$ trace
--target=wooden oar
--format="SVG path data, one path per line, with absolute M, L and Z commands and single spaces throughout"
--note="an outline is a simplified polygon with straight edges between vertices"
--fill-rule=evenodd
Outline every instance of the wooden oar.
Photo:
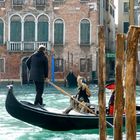
M 97 117 L 97 114 L 92 110 L 90 108 L 83 104 L 72 96 L 61 88 L 56 85 L 53 83 L 49 81 L 47 81 L 47 82 L 58 90 L 62 92 L 64 95 L 68 96 L 81 105 L 85 108 L 91 113 L 96 115 Z
M 61 88 L 56 85 L 53 83 L 49 81 L 47 81 L 47 82 L 58 90 L 62 92 L 64 95 L 68 96 L 78 103 L 84 107 L 91 113 L 97 116 L 98 116 L 95 112 L 88 107 L 77 100 L 72 96 L 70 96 L 72 95 L 68 93 Z M 111 122 L 106 121 L 106 122 L 109 126 L 113 128 L 115 126 L 110 123 Z

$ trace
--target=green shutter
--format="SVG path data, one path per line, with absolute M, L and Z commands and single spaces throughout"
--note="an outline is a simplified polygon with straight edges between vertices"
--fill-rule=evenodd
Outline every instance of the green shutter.
M 24 41 L 28 41 L 27 42 L 31 41 L 35 41 L 35 25 L 34 21 L 26 21 L 24 24 Z
M 3 38 L 4 26 L 3 22 L 0 22 L 0 44 L 3 44 Z
M 54 32 L 54 44 L 63 44 L 63 23 L 55 23 Z
M 18 42 L 21 41 L 21 22 L 19 21 L 11 21 L 10 32 L 10 41 Z
M 38 25 L 38 41 L 41 42 L 47 42 L 48 40 L 48 22 L 39 22 Z
M 124 33 L 127 33 L 129 28 L 129 22 L 124 22 Z
M 81 40 L 80 44 L 87 45 L 85 44 L 90 44 L 90 23 L 81 22 L 80 31 L 80 42 Z

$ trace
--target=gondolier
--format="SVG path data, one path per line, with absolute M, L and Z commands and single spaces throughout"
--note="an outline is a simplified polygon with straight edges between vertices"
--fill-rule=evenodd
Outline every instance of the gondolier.
M 38 49 L 39 50 L 34 53 L 27 59 L 26 64 L 30 72 L 30 80 L 33 80 L 35 85 L 36 91 L 36 95 L 34 103 L 36 105 L 43 105 L 43 101 L 42 96 L 44 89 L 44 81 L 47 77 L 48 79 L 48 60 L 46 56 L 45 55 L 45 51 L 46 49 L 44 45 L 40 45 L 38 48 Z

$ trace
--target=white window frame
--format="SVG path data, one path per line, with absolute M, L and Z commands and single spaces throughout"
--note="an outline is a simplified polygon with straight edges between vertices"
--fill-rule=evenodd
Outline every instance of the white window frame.
M 79 46 L 81 44 L 81 40 L 80 35 L 81 31 L 80 27 L 81 25 L 81 21 L 84 20 L 84 19 L 89 21 L 90 25 L 90 40 L 89 45 L 91 45 L 91 41 L 92 41 L 91 37 L 92 31 L 92 27 L 91 20 L 87 18 L 82 18 L 79 23 Z
M 128 13 L 129 11 L 129 2 L 123 2 L 123 11 L 124 13 Z M 124 6 L 125 3 L 128 3 L 128 11 L 125 11 Z
M 60 18 L 56 18 L 53 22 L 53 41 L 52 41 L 55 46 L 54 41 L 54 25 L 56 21 L 60 19 L 61 20 L 63 21 L 63 45 L 65 45 L 65 23 L 64 19 Z

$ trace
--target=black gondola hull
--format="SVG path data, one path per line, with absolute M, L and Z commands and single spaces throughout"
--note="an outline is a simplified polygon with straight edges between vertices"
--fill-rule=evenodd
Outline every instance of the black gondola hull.
M 26 102 L 18 101 L 15 97 L 12 91 L 12 89 L 10 89 L 7 96 L 5 104 L 6 109 L 9 114 L 15 118 L 33 125 L 38 126 L 45 129 L 56 131 L 64 131 L 76 129 L 97 129 L 99 126 L 99 118 L 98 116 L 88 115 L 69 115 L 57 113 L 50 112 L 43 108 L 39 108 L 30 103 Z M 108 116 L 106 117 L 107 123 L 113 124 L 113 118 L 112 116 Z M 137 123 L 140 123 L 140 114 L 138 114 L 137 117 Z M 123 115 L 123 123 L 125 122 L 125 118 Z

